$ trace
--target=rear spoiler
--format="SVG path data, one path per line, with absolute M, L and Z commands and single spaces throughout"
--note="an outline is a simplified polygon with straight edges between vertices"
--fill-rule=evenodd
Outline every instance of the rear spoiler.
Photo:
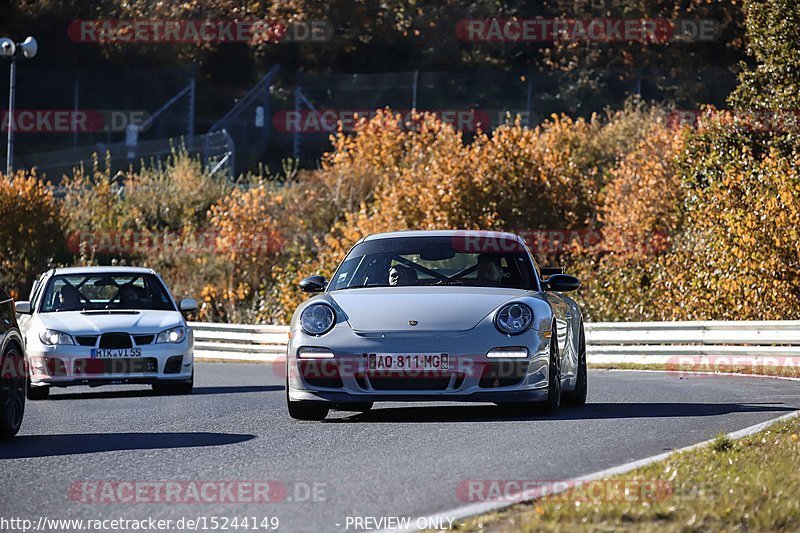
M 564 267 L 540 267 L 540 271 L 542 278 L 546 280 L 550 276 L 554 274 L 564 274 Z

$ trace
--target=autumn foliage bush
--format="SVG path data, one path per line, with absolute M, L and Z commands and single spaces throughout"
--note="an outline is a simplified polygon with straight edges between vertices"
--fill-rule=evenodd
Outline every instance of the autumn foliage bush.
M 36 276 L 52 264 L 64 258 L 65 252 L 64 227 L 58 203 L 51 191 L 36 174 L 20 171 L 10 176 L 0 174 L 0 286 L 17 298 L 27 297 L 27 292 Z
M 747 26 L 759 66 L 742 71 L 740 88 L 732 96 L 733 115 L 709 109 L 693 128 L 672 125 L 667 109 L 631 99 L 622 109 L 581 119 L 553 115 L 536 128 L 526 128 L 513 118 L 490 133 L 480 131 L 469 140 L 431 114 L 417 113 L 406 119 L 387 109 L 359 122 L 353 133 L 338 132 L 318 169 L 290 173 L 284 180 L 246 179 L 234 186 L 208 175 L 199 160 L 178 152 L 163 166 L 115 176 L 97 169 L 69 179 L 61 206 L 35 177 L 23 175 L 0 182 L 0 216 L 4 220 L 31 220 L 31 226 L 5 223 L 0 230 L 3 283 L 25 283 L 56 256 L 63 219 L 69 233 L 136 231 L 175 234 L 175 245 L 144 253 L 102 253 L 80 238 L 74 263 L 121 261 L 158 268 L 177 294 L 202 298 L 201 320 L 285 322 L 305 296 L 297 289 L 301 278 L 315 274 L 330 275 L 352 245 L 367 234 L 408 229 L 501 229 L 526 233 L 538 230 L 588 231 L 601 237 L 594 242 L 570 242 L 560 248 L 538 253 L 540 264 L 565 266 L 584 281 L 577 296 L 589 320 L 800 319 L 800 127 L 795 123 L 780 131 L 751 112 L 795 110 L 798 99 L 795 69 L 800 37 L 780 20 L 789 7 L 786 0 L 752 0 Z M 201 249 L 186 254 L 185 243 L 200 233 L 213 236 Z
M 658 297 L 656 302 L 661 319 L 800 319 L 800 162 L 800 138 L 796 134 L 774 139 L 780 147 L 747 137 L 749 135 L 712 122 L 702 126 L 684 155 L 692 164 L 686 168 L 683 178 L 686 193 L 680 237 L 660 262 L 659 276 L 655 282 Z M 732 141 L 738 146 L 733 158 L 729 148 Z M 786 152 L 791 143 L 795 147 Z
M 597 224 L 596 201 L 615 162 L 633 149 L 657 114 L 655 110 L 633 102 L 623 110 L 587 120 L 556 116 L 534 129 L 525 128 L 518 121 L 510 122 L 491 133 L 480 133 L 470 142 L 465 142 L 461 133 L 429 114 L 414 114 L 407 124 L 387 109 L 360 124 L 354 135 L 340 133 L 333 138 L 333 150 L 325 157 L 318 179 L 348 191 L 348 202 L 339 206 L 340 216 L 334 217 L 331 230 L 304 254 L 295 255 L 278 273 L 274 294 L 287 315 L 305 296 L 297 289 L 297 281 L 304 276 L 315 274 L 331 275 L 337 264 L 358 239 L 372 233 L 410 229 L 505 229 L 515 231 L 543 229 L 582 229 Z M 347 186 L 350 177 L 354 177 L 355 184 Z M 371 191 L 361 184 L 372 183 Z

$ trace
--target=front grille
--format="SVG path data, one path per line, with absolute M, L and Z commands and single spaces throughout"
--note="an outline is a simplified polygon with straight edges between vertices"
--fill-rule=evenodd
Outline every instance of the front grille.
M 368 374 L 368 378 L 374 390 L 446 390 L 453 374 L 449 373 L 429 373 L 411 376 L 406 373 L 382 373 L 378 374 Z
M 135 342 L 137 346 L 147 345 L 152 343 L 154 339 L 154 335 L 134 335 L 133 337 Z
M 165 374 L 172 374 L 179 373 L 181 369 L 182 362 L 183 356 L 170 356 L 165 364 L 164 371 Z
M 82 346 L 96 346 L 98 335 L 92 336 L 76 336 L 75 338 L 77 343 Z
M 338 364 L 331 361 L 321 360 L 301 360 L 299 363 L 300 372 L 304 380 L 311 386 L 331 388 L 340 388 L 344 386 L 340 375 Z
M 99 348 L 110 349 L 124 349 L 133 347 L 130 334 L 125 333 L 106 333 L 101 336 L 100 341 Z
M 511 386 L 519 384 L 526 376 L 529 364 L 527 360 L 521 361 L 498 361 L 487 364 L 484 369 L 479 382 L 479 387 L 484 388 L 490 388 Z
M 158 362 L 156 358 L 117 358 L 113 359 L 75 359 L 75 373 L 85 375 L 122 374 L 157 373 L 158 366 Z

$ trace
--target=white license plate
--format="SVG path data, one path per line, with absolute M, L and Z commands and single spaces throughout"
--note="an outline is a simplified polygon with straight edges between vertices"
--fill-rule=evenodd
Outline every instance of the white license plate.
M 141 357 L 142 353 L 141 348 L 120 349 L 91 349 L 91 358 L 122 358 Z
M 436 354 L 369 354 L 368 364 L 370 370 L 449 370 L 449 359 L 448 354 L 442 353 Z

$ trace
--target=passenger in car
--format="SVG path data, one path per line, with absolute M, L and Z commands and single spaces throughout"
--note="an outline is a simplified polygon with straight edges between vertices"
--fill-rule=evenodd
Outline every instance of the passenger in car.
M 495 255 L 487 254 L 482 254 L 478 256 L 477 271 L 477 277 L 478 285 L 485 286 L 500 286 L 502 275 L 502 269 L 499 263 L 499 259 Z
M 389 272 L 389 286 L 407 286 L 416 285 L 418 280 L 416 273 L 412 268 L 401 265 L 394 265 Z
M 71 311 L 77 309 L 80 305 L 80 298 L 79 291 L 73 286 L 69 284 L 65 284 L 59 291 L 57 296 L 58 300 L 57 309 L 60 311 Z

